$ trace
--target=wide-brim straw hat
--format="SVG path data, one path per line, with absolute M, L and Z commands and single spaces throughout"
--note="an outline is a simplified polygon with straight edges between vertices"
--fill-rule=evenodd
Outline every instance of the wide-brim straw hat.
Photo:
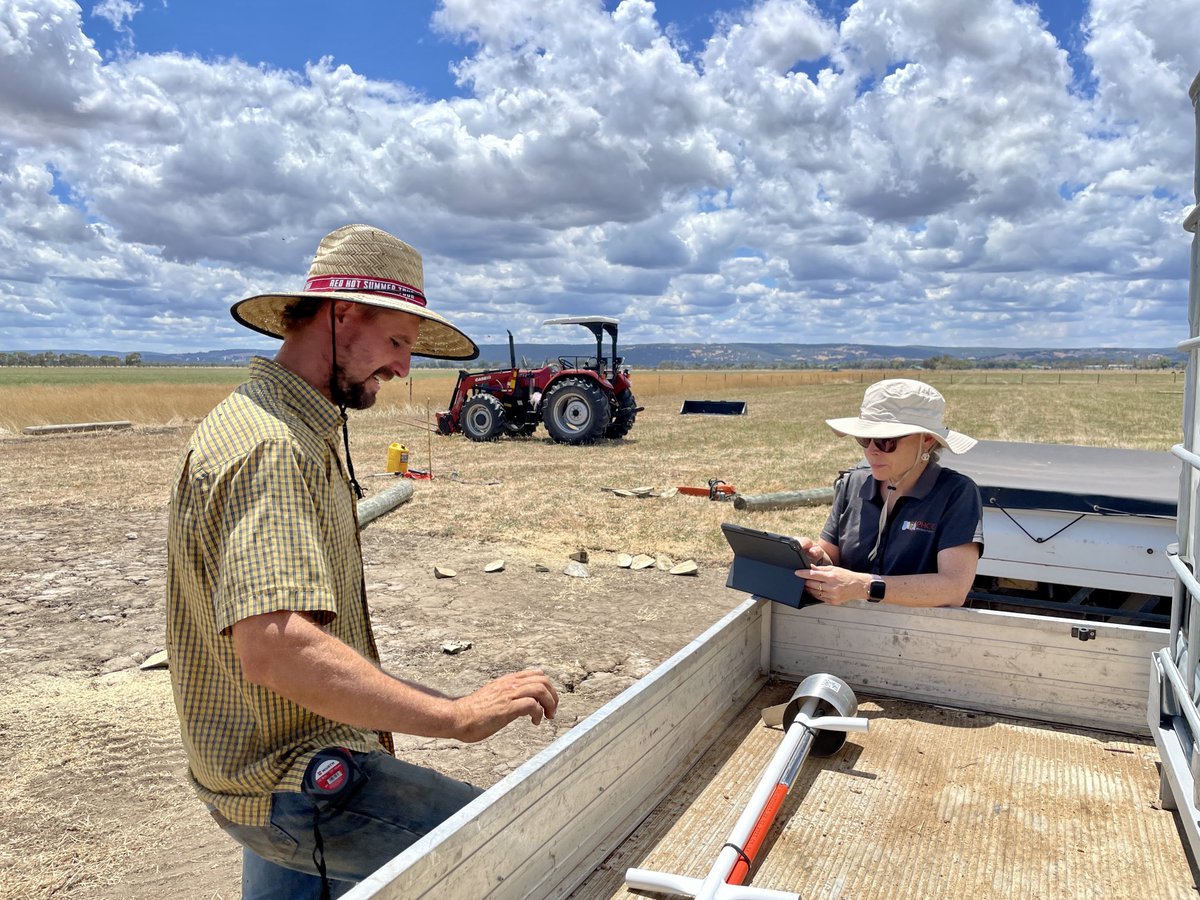
M 943 422 L 945 403 L 943 396 L 929 384 L 909 379 L 890 379 L 874 383 L 866 389 L 859 416 L 826 420 L 828 425 L 838 434 L 862 438 L 896 438 L 914 434 L 928 434 L 953 453 L 964 453 L 977 443 L 976 439 L 947 428 Z
M 284 311 L 291 303 L 307 298 L 348 301 L 408 313 L 422 319 L 418 338 L 412 349 L 413 355 L 433 358 L 471 360 L 479 355 L 478 345 L 442 316 L 428 309 L 424 293 L 422 257 L 414 248 L 383 230 L 366 225 L 356 224 L 342 227 L 325 236 L 317 248 L 303 290 L 256 295 L 237 302 L 230 310 L 234 318 L 251 329 L 276 338 L 285 338 Z

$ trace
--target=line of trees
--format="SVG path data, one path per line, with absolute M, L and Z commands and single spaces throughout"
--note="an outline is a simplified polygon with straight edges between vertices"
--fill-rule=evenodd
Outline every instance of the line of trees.
M 31 353 L 19 351 L 9 352 L 0 352 L 0 366 L 14 366 L 43 367 L 57 366 L 70 367 L 94 367 L 139 366 L 143 363 L 141 353 L 129 353 L 123 357 L 112 355 L 102 355 L 98 356 L 82 353 L 59 353 L 49 352 Z
M 1073 355 L 1047 362 L 999 357 L 991 359 L 965 359 L 945 354 L 923 360 L 920 364 L 921 368 L 932 370 L 1001 369 L 1071 369 L 1125 367 L 1141 370 L 1162 370 L 1185 365 L 1182 360 L 1177 362 L 1162 354 L 1151 354 L 1131 358 L 1099 355 Z
M 691 369 L 710 370 L 751 368 L 788 370 L 803 369 L 894 370 L 917 369 L 948 371 L 974 369 L 1073 369 L 1121 366 L 1142 370 L 1169 369 L 1183 364 L 1161 354 L 1151 354 L 1130 358 L 1126 355 L 1068 355 L 1048 361 L 1002 357 L 984 359 L 964 358 L 944 354 L 918 361 L 910 358 L 861 357 L 833 360 L 764 360 L 663 359 L 656 364 L 632 365 L 636 369 Z M 123 356 L 74 353 L 0 351 L 0 366 L 49 367 L 111 367 L 143 365 L 142 353 L 134 352 Z M 475 360 L 467 364 L 460 360 L 415 359 L 413 363 L 416 368 L 506 368 L 509 360 Z M 537 368 L 542 361 L 522 360 L 523 367 Z

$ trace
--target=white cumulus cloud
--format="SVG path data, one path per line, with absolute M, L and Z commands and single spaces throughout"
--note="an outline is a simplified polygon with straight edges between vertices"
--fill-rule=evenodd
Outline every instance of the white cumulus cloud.
M 320 235 L 347 222 L 368 222 L 391 230 L 423 250 L 430 303 L 483 340 L 512 331 L 527 340 L 547 314 L 618 315 L 626 340 L 771 340 L 974 345 L 1173 345 L 1184 333 L 1188 242 L 1178 225 L 1193 202 L 1194 131 L 1185 92 L 1195 72 L 1200 5 L 1191 0 L 1091 0 L 1070 56 L 1033 4 L 1011 0 L 857 0 L 838 18 L 808 0 L 759 0 L 717 16 L 704 40 L 690 47 L 647 0 L 624 0 L 609 10 L 597 0 L 444 0 L 430 25 L 462 51 L 453 67 L 461 95 L 432 99 L 402 83 L 365 77 L 347 60 L 314 59 L 300 72 L 255 62 L 136 51 L 139 3 L 103 0 L 88 18 L 69 0 L 0 1 L 0 313 L 0 349 L 210 349 L 261 344 L 228 316 L 229 303 L 256 291 L 298 287 Z M 100 18 L 129 38 L 125 51 L 103 59 L 88 33 Z

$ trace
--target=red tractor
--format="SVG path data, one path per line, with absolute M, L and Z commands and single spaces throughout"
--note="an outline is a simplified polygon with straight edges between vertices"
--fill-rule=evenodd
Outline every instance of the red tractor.
M 447 411 L 437 413 L 438 431 L 447 435 L 460 431 L 473 441 L 492 441 L 504 435 L 529 436 L 542 421 L 553 441 L 570 444 L 589 444 L 603 438 L 622 438 L 629 432 L 639 411 L 631 387 L 629 372 L 617 355 L 618 319 L 594 316 L 547 319 L 543 324 L 561 325 L 576 324 L 586 327 L 596 336 L 596 354 L 593 358 L 562 357 L 537 369 L 517 368 L 513 338 L 509 331 L 510 368 L 473 373 L 461 370 Z M 603 357 L 603 335 L 611 335 L 611 357 Z

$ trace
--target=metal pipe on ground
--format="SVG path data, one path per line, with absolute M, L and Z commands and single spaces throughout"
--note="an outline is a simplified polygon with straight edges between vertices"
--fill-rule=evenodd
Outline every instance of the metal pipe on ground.
M 784 509 L 822 505 L 832 503 L 834 495 L 833 487 L 819 488 L 751 495 L 738 494 L 733 498 L 734 508 L 741 510 L 758 511 Z
M 366 528 L 370 523 L 410 500 L 413 496 L 414 486 L 411 481 L 400 480 L 400 483 L 391 486 L 377 494 L 358 502 L 357 507 L 360 529 Z

